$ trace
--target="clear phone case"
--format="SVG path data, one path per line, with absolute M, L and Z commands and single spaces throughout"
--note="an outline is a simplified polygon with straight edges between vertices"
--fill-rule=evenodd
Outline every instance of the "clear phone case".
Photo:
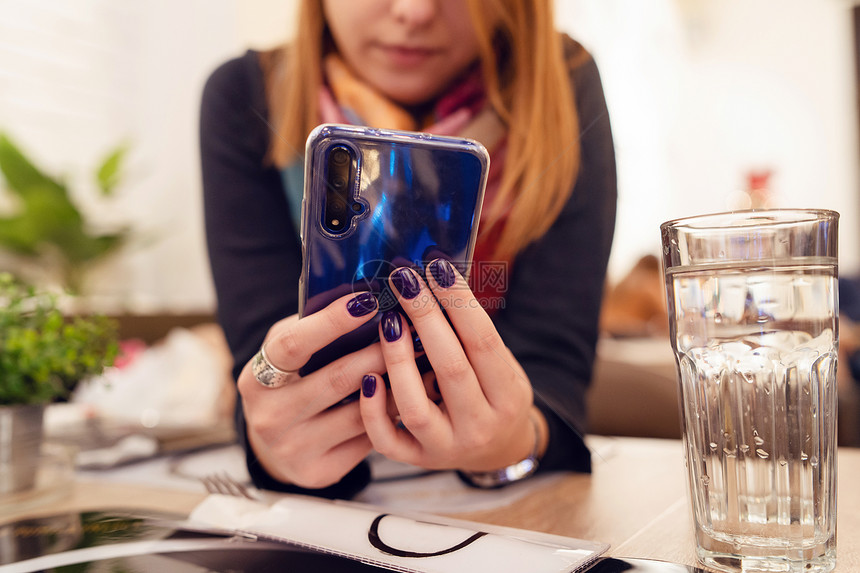
M 489 154 L 477 141 L 418 133 L 331 124 L 324 124 L 315 129 L 308 137 L 305 160 L 305 186 L 302 213 L 303 270 L 301 275 L 299 308 L 301 317 L 318 311 L 337 298 L 351 292 L 370 291 L 378 297 L 381 312 L 396 307 L 396 300 L 388 285 L 388 275 L 397 267 L 410 266 L 423 275 L 425 265 L 437 257 L 446 258 L 467 276 L 474 247 L 489 165 Z M 344 354 L 358 349 L 376 339 L 378 319 L 339 340 L 317 355 L 304 369 L 310 371 Z

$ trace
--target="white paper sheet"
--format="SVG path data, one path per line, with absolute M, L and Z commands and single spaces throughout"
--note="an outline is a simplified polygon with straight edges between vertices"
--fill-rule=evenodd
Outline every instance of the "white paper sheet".
M 426 514 L 390 513 L 377 507 L 347 502 L 336 502 L 302 496 L 288 496 L 270 505 L 230 496 L 211 495 L 192 512 L 188 521 L 289 543 L 358 560 L 397 571 L 424 573 L 452 573 L 482 571 L 498 573 L 567 573 L 581 570 L 609 548 L 604 544 L 528 531 L 450 519 Z

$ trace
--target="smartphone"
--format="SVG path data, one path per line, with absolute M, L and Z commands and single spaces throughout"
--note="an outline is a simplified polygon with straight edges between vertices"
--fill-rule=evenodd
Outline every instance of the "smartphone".
M 396 297 L 388 286 L 388 276 L 396 268 L 409 265 L 423 276 L 426 263 L 444 256 L 464 275 L 468 275 L 477 233 L 489 165 L 489 154 L 482 144 L 472 140 L 418 133 L 334 124 L 324 124 L 316 128 L 307 139 L 301 233 L 303 253 L 303 266 L 300 282 L 299 315 L 305 316 L 323 308 L 340 296 L 354 292 L 370 291 L 378 298 L 380 310 L 375 319 L 317 353 L 301 371 L 308 373 L 341 356 L 359 349 L 377 340 L 377 323 L 382 312 L 397 307 Z

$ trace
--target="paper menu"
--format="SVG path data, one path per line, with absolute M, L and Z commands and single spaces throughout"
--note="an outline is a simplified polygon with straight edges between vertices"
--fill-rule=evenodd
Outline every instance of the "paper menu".
M 227 529 L 261 538 L 281 541 L 322 552 L 346 557 L 395 571 L 423 573 L 452 573 L 482 571 L 498 573 L 568 573 L 582 570 L 609 548 L 604 544 L 518 529 L 486 525 L 424 514 L 390 513 L 377 507 L 301 496 L 287 496 L 270 505 L 236 497 L 211 495 L 192 512 L 189 522 Z

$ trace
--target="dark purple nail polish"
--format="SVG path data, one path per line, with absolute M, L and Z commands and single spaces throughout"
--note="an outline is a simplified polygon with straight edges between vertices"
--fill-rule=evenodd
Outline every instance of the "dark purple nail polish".
M 362 382 L 362 391 L 363 395 L 367 398 L 371 398 L 375 394 L 376 388 L 376 378 L 371 375 L 364 375 Z
M 413 336 L 413 348 L 415 352 L 423 352 L 424 350 L 423 343 L 422 343 L 420 338 L 416 332 Z
M 417 278 L 413 272 L 406 268 L 399 268 L 391 276 L 391 281 L 399 293 L 406 299 L 412 299 L 418 296 L 420 292 L 420 285 Z
M 399 340 L 402 334 L 402 328 L 400 316 L 397 311 L 392 310 L 384 312 L 382 319 L 382 332 L 386 341 L 391 342 Z
M 347 302 L 347 311 L 354 317 L 359 317 L 364 316 L 376 310 L 378 304 L 374 295 L 369 292 L 362 292 Z
M 456 276 L 453 267 L 450 262 L 444 259 L 436 259 L 428 265 L 432 275 L 439 286 L 443 288 L 449 288 L 456 282 Z

